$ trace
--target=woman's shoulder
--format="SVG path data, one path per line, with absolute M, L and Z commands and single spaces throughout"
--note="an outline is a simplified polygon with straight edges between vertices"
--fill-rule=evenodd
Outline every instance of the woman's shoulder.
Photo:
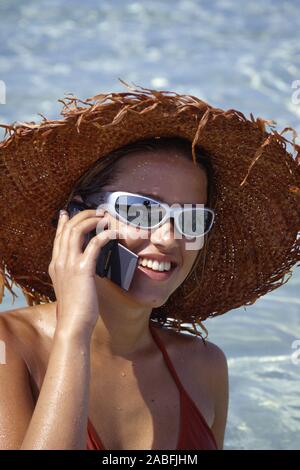
M 21 307 L 4 311 L 0 313 L 0 318 L 1 326 L 11 333 L 12 335 L 20 337 L 25 337 L 22 335 L 26 335 L 32 333 L 36 328 L 40 320 L 38 312 L 38 310 L 35 305 L 33 306 Z
M 8 367 L 1 367 L 1 380 L 5 381 L 6 385 L 10 383 L 13 388 L 18 383 L 20 389 L 25 386 L 29 369 L 28 355 L 28 351 L 32 350 L 29 343 L 33 346 L 35 343 L 30 323 L 24 316 L 24 311 L 20 312 L 27 309 L 18 308 L 5 311 L 0 313 L 0 325 L 1 363 L 10 366 Z
M 34 330 L 31 324 L 30 318 L 33 308 L 19 308 L 6 311 L 0 313 L 0 339 L 2 347 L 2 351 L 0 371 L 1 392 L 0 407 L 0 417 L 2 434 L 0 440 L 0 449 L 18 449 L 21 444 L 24 431 L 27 427 L 31 418 L 34 409 L 35 399 L 37 395 L 36 388 L 31 372 L 32 366 L 34 371 L 35 365 L 34 360 L 39 357 L 36 353 L 38 342 L 35 341 Z
M 221 367 L 227 363 L 227 359 L 225 354 L 221 347 L 209 340 L 201 338 L 202 337 L 183 331 L 177 331 L 174 329 L 164 327 L 160 328 L 156 328 L 167 346 L 176 350 L 180 350 L 181 354 L 185 351 L 188 353 L 190 359 L 195 358 L 196 361 L 203 359 L 208 365 L 208 360 L 211 366 L 212 363 L 217 364 Z
M 29 328 L 37 328 L 43 318 L 48 322 L 53 318 L 53 303 L 45 303 L 36 305 L 19 307 L 15 309 L 11 309 L 0 313 L 0 318 L 3 318 L 8 325 L 21 326 Z M 56 323 L 52 321 L 53 325 Z
M 47 339 L 52 339 L 54 323 L 51 319 L 50 309 L 45 304 L 39 305 L 27 306 L 9 310 L 0 313 L 0 326 L 1 334 L 6 336 L 8 341 L 10 341 L 22 355 L 25 361 L 29 360 L 29 356 L 38 357 L 40 351 L 47 341 Z
M 217 345 L 211 341 L 207 340 L 203 341 L 202 337 L 183 332 L 178 332 L 173 329 L 168 329 L 163 327 L 159 329 L 159 334 L 179 377 L 180 380 L 188 394 L 192 398 L 210 426 L 212 426 L 216 416 L 219 412 L 217 410 L 219 399 L 217 394 L 224 393 L 224 398 L 227 394 L 228 380 L 227 360 L 224 351 Z
M 16 338 L 24 338 L 24 335 L 27 335 L 33 328 L 33 307 L 21 307 L 13 309 L 7 310 L 0 313 L 0 320 L 1 330 L 12 336 Z
M 200 386 L 207 386 L 211 391 L 215 388 L 220 377 L 223 379 L 228 375 L 227 359 L 224 351 L 216 344 L 206 339 L 205 341 L 200 337 L 189 333 L 177 331 L 174 329 L 164 327 L 160 328 L 157 327 L 160 337 L 170 356 L 175 362 L 175 363 L 185 376 L 189 377 L 192 382 L 198 377 Z

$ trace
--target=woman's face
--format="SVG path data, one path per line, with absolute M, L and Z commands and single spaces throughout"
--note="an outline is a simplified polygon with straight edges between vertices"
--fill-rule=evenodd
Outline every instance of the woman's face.
M 192 203 L 203 204 L 207 203 L 207 181 L 205 171 L 196 165 L 188 157 L 176 150 L 159 149 L 154 152 L 146 151 L 135 152 L 122 157 L 116 164 L 117 169 L 116 180 L 102 189 L 106 191 L 124 191 L 152 195 L 153 198 L 166 203 L 170 206 L 175 203 L 184 204 Z M 139 304 L 153 308 L 163 305 L 169 297 L 183 282 L 191 270 L 194 261 L 199 251 L 203 247 L 204 237 L 198 239 L 197 249 L 188 248 L 188 240 L 183 236 L 179 238 L 172 219 L 167 220 L 164 224 L 155 229 L 143 230 L 129 225 L 116 220 L 111 214 L 107 213 L 111 228 L 117 228 L 125 236 L 118 241 L 138 255 L 147 258 L 147 254 L 155 255 L 160 254 L 170 256 L 176 260 L 177 266 L 168 278 L 163 280 L 153 279 L 140 269 L 137 268 L 129 290 L 123 293 Z M 97 278 L 97 288 L 101 289 L 102 278 Z M 105 291 L 107 292 L 108 284 L 106 284 Z

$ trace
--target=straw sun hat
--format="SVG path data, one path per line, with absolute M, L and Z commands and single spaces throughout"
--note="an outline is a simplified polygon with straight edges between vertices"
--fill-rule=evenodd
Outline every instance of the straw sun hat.
M 48 271 L 56 229 L 52 226 L 51 221 L 59 208 L 64 207 L 74 186 L 83 174 L 100 159 L 114 150 L 138 140 L 154 137 L 183 137 L 192 142 L 192 159 L 196 163 L 195 145 L 209 158 L 213 169 L 215 190 L 211 207 L 215 212 L 215 222 L 205 241 L 193 269 L 184 281 L 160 308 L 153 309 L 153 317 L 178 329 L 189 329 L 179 325 L 192 322 L 193 332 L 208 317 L 218 316 L 238 307 L 253 304 L 257 298 L 279 287 L 289 279 L 292 267 L 300 260 L 300 243 L 298 235 L 300 224 L 300 146 L 295 143 L 296 131 L 289 127 L 278 133 L 274 121 L 256 118 L 250 112 L 250 120 L 235 109 L 224 110 L 214 107 L 194 96 L 130 86 L 120 79 L 128 91 L 96 95 L 83 101 L 71 94 L 63 99 L 62 119 L 49 120 L 42 116 L 42 122 L 1 124 L 6 130 L 4 139 L 0 144 L 0 304 L 6 287 L 10 291 L 14 300 L 13 284 L 20 286 L 29 305 L 56 300 Z M 282 135 L 287 131 L 292 131 L 292 142 Z M 293 156 L 287 149 L 287 141 L 297 154 Z

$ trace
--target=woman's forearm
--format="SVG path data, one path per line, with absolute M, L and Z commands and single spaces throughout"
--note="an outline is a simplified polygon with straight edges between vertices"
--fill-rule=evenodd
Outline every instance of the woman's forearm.
M 86 429 L 88 414 L 90 371 L 90 334 L 67 333 L 62 328 L 56 330 L 47 368 L 36 406 L 22 444 L 20 450 L 37 449 L 62 449 L 69 450 L 86 449 Z

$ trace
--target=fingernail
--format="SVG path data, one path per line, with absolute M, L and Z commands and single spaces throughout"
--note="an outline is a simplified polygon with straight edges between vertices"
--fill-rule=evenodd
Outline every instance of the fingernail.
M 66 210 L 62 209 L 59 211 L 59 216 L 61 217 L 63 215 L 68 215 L 68 212 Z

